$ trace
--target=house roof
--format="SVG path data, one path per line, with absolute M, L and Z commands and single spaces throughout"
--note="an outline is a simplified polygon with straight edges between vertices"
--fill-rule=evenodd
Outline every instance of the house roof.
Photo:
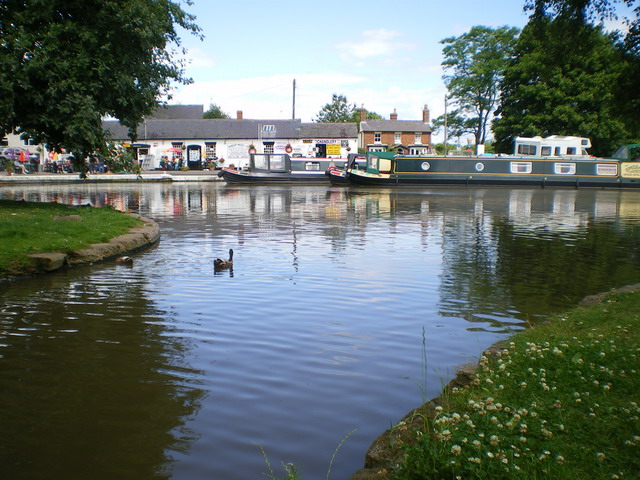
M 368 120 L 360 123 L 360 128 L 362 132 L 412 132 L 431 133 L 432 130 L 429 124 L 421 121 L 399 120 Z
M 204 109 L 203 105 L 165 105 L 163 106 L 158 106 L 148 118 L 149 119 L 203 119 Z
M 358 133 L 356 123 L 303 123 L 300 134 L 301 138 L 309 139 L 318 138 L 356 138 Z
M 301 127 L 301 120 L 258 120 L 244 119 L 240 120 L 234 119 L 180 119 L 164 120 L 150 119 L 143 122 L 136 131 L 139 141 L 150 140 L 191 139 L 207 140 L 224 139 L 291 139 L 300 137 Z M 103 127 L 111 136 L 115 140 L 128 140 L 128 129 L 116 121 L 103 121 Z M 263 125 L 272 125 L 273 129 L 263 132 Z

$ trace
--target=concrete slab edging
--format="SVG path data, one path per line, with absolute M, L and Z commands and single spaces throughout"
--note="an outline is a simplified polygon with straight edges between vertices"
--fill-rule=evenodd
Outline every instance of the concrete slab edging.
M 143 250 L 152 246 L 160 241 L 160 230 L 158 224 L 151 219 L 134 214 L 128 214 L 141 220 L 143 225 L 132 228 L 125 234 L 116 237 L 105 243 L 94 244 L 86 248 L 68 253 L 58 252 L 52 252 L 38 253 L 29 255 L 31 265 L 27 272 L 9 277 L 7 280 L 44 273 L 54 272 L 65 267 L 92 264 L 113 259 L 119 256 L 130 254 Z

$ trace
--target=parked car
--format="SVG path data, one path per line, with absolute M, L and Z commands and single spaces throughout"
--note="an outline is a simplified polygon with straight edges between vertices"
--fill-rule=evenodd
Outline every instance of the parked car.
M 17 147 L 5 147 L 0 152 L 0 162 L 9 161 L 13 162 L 20 159 L 20 154 L 23 150 L 29 159 L 30 163 L 39 160 L 39 155 L 36 153 L 32 153 L 25 149 Z

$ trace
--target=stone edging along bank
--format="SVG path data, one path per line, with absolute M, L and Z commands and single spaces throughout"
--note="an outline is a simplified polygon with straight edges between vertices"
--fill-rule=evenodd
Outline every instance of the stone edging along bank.
M 433 418 L 436 413 L 436 408 L 442 401 L 440 396 L 431 400 L 407 414 L 396 426 L 386 431 L 375 440 L 366 452 L 364 468 L 356 471 L 348 480 L 381 480 L 390 479 L 389 474 L 391 470 L 402 462 L 404 452 L 400 445 L 414 438 L 417 430 L 424 426 L 425 418 Z M 442 395 L 454 388 L 471 384 L 474 380 L 478 365 L 467 364 L 458 368 L 455 378 L 444 388 Z M 601 302 L 611 295 L 622 293 L 631 293 L 640 291 L 640 282 L 609 291 L 585 297 L 578 305 L 583 306 L 593 305 Z M 484 351 L 483 355 L 489 357 L 506 348 L 509 341 L 509 337 L 496 343 Z
M 65 267 L 90 264 L 112 259 L 125 254 L 130 254 L 150 247 L 160 240 L 160 232 L 158 224 L 153 220 L 134 214 L 128 214 L 141 220 L 143 225 L 132 228 L 125 234 L 116 237 L 105 243 L 94 244 L 86 248 L 68 253 L 56 252 L 37 253 L 29 255 L 31 262 L 30 268 L 23 274 L 14 275 L 12 279 L 35 274 L 52 272 Z

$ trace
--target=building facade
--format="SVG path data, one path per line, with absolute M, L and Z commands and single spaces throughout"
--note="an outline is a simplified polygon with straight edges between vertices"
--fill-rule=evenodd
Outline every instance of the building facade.
M 236 119 L 202 119 L 203 106 L 190 106 L 162 107 L 160 115 L 155 115 L 145 120 L 138 128 L 136 142 L 129 142 L 128 129 L 115 120 L 102 123 L 114 141 L 133 148 L 144 169 L 160 168 L 162 157 L 178 161 L 180 165 L 193 169 L 201 168 L 214 162 L 219 166 L 233 166 L 243 168 L 249 164 L 249 153 L 287 153 L 293 156 L 314 157 L 345 158 L 350 151 L 357 151 L 357 126 L 353 124 L 307 124 L 298 119 L 284 120 L 265 120 L 245 119 L 242 111 L 238 111 Z
M 359 135 L 360 147 L 365 151 L 394 151 L 401 154 L 422 155 L 432 153 L 430 115 L 428 107 L 425 105 L 422 112 L 422 120 L 398 120 L 398 115 L 395 109 L 388 120 L 367 120 L 365 108 L 360 109 L 360 122 Z

